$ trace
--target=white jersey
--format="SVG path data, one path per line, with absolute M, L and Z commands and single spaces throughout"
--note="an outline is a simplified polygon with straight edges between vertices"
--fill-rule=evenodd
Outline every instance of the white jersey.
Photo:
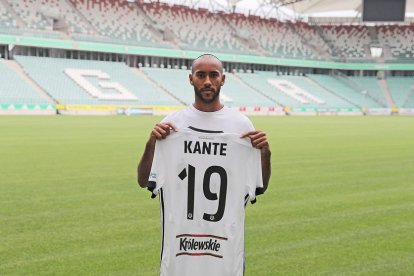
M 205 112 L 198 110 L 192 105 L 184 109 L 173 113 L 165 117 L 161 122 L 169 122 L 175 125 L 179 129 L 192 128 L 206 130 L 210 132 L 220 132 L 241 134 L 249 131 L 254 130 L 253 124 L 251 122 L 246 116 L 235 110 L 225 106 L 217 112 Z
M 161 221 L 163 230 L 161 260 L 161 275 L 176 276 L 198 275 L 232 276 L 243 275 L 244 249 L 244 232 L 245 202 L 249 199 L 254 202 L 256 193 L 261 193 L 263 185 L 262 180 L 260 151 L 252 147 L 250 140 L 246 138 L 242 140 L 238 134 L 214 133 L 209 133 L 187 130 L 180 130 L 171 134 L 164 140 L 157 141 L 149 182 L 154 195 L 159 195 L 161 207 Z

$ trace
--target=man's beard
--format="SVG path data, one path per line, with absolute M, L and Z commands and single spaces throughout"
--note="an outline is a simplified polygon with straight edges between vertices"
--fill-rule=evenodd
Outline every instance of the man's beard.
M 211 103 L 215 101 L 217 97 L 219 97 L 221 87 L 219 87 L 214 91 L 216 92 L 211 92 L 209 93 L 214 93 L 212 98 L 207 99 L 205 98 L 204 97 L 201 91 L 195 87 L 194 86 L 194 90 L 196 97 L 198 97 L 203 103 L 207 104 Z

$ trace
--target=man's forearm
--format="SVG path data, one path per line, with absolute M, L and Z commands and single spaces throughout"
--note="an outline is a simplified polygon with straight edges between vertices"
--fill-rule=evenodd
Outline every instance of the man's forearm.
M 267 147 L 261 150 L 262 175 L 264 192 L 266 190 L 268 186 L 271 174 L 271 152 L 269 148 Z
M 146 144 L 145 149 L 137 168 L 137 180 L 139 185 L 143 188 L 147 187 L 149 175 L 151 170 L 152 163 L 154 155 L 155 145 L 155 139 L 151 138 L 150 139 Z

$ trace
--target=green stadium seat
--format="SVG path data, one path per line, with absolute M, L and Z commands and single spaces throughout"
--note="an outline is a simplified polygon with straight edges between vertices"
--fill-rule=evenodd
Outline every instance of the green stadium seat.
M 20 64 L 33 80 L 34 80 L 42 87 L 55 99 L 60 103 L 65 104 L 117 105 L 179 105 L 179 103 L 169 95 L 158 90 L 141 76 L 133 73 L 132 69 L 120 62 L 114 62 L 75 60 L 52 58 L 29 57 L 23 56 L 15 56 L 16 61 Z M 83 76 L 89 84 L 98 89 L 104 94 L 120 94 L 112 88 L 107 88 L 103 82 L 109 82 L 118 84 L 134 95 L 136 99 L 120 99 L 114 100 L 106 99 L 106 96 L 96 97 L 89 93 L 70 77 L 66 69 L 87 70 L 95 70 L 109 75 L 110 79 L 103 79 L 96 76 Z

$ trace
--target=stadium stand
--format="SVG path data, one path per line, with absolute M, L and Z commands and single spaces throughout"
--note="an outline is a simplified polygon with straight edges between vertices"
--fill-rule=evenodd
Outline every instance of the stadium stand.
M 187 105 L 193 102 L 192 88 L 187 84 L 188 68 L 180 69 L 183 63 L 181 57 L 170 58 L 169 56 L 149 57 L 136 52 L 128 64 L 139 68 L 130 68 L 121 62 L 108 62 L 126 58 L 114 57 L 115 45 L 103 45 L 106 52 L 92 53 L 87 51 L 80 53 L 76 48 L 80 41 L 87 41 L 122 45 L 121 51 L 128 51 L 129 45 L 155 48 L 158 52 L 165 48 L 176 50 L 182 53 L 205 52 L 223 53 L 232 55 L 236 64 L 237 58 L 268 57 L 296 60 L 288 62 L 319 61 L 363 62 L 367 63 L 378 62 L 371 57 L 370 49 L 372 45 L 383 45 L 385 53 L 381 62 L 413 63 L 414 57 L 414 24 L 362 25 L 317 24 L 302 22 L 281 21 L 277 19 L 220 11 L 213 12 L 207 9 L 167 4 L 156 1 L 99 0 L 0 0 L 0 34 L 15 35 L 17 39 L 30 37 L 54 38 L 63 45 L 68 42 L 76 49 L 70 53 L 65 50 L 44 48 L 30 49 L 25 45 L 17 52 L 5 57 L 15 59 L 31 79 L 45 91 L 53 100 L 35 90 L 29 79 L 19 80 L 24 76 L 2 61 L 0 65 L 3 81 L 8 79 L 18 83 L 15 94 L 11 95 L 8 81 L 2 84 L 1 103 L 10 102 L 51 103 L 99 105 L 155 105 L 178 106 Z M 222 92 L 222 99 L 227 105 L 237 107 L 282 107 L 320 109 L 363 109 L 414 108 L 413 82 L 410 77 L 386 77 L 363 76 L 362 72 L 351 72 L 350 76 L 343 69 L 343 75 L 335 73 L 336 69 L 321 71 L 315 68 L 274 68 L 257 67 L 252 71 L 228 69 L 225 87 Z M 25 55 L 47 55 L 55 51 L 59 53 L 53 56 L 77 58 L 81 60 L 31 57 Z M 4 44 L 0 45 L 1 55 L 16 46 Z M 86 58 L 108 60 L 104 62 L 82 60 Z M 171 69 L 158 68 L 157 64 Z M 396 75 L 409 75 L 404 72 Z
M 262 72 L 258 71 L 253 74 L 247 73 L 237 73 L 249 86 L 254 87 L 269 98 L 276 103 L 281 106 L 296 106 L 300 104 L 294 99 L 288 96 L 272 85 L 268 81 L 268 79 L 274 79 L 278 76 L 273 72 Z
M 347 97 L 342 94 L 343 91 L 339 91 L 329 85 L 333 83 L 338 84 L 333 78 L 329 84 L 325 86 L 324 79 L 325 76 L 314 75 L 306 76 L 285 76 L 277 75 L 273 72 L 256 72 L 253 74 L 237 74 L 251 86 L 256 88 L 279 105 L 295 108 L 305 107 L 314 108 L 350 108 L 358 106 L 357 101 L 353 96 L 354 92 Z
M 82 104 L 95 105 L 99 104 L 120 105 L 175 105 L 179 104 L 175 99 L 157 89 L 139 75 L 133 73 L 130 68 L 123 63 L 119 62 L 110 62 L 75 60 L 19 56 L 15 56 L 16 61 L 22 66 L 29 76 L 41 86 L 55 99 L 60 103 L 65 104 Z
M 6 6 L 0 1 L 0 29 L 2 29 L 3 30 L 17 27 L 17 23 L 16 21 L 8 11 Z
M 4 60 L 0 58 L 0 104 L 48 104 L 53 103 L 43 95 L 39 93 L 32 87 L 20 76 L 13 69 L 6 65 Z
M 329 75 L 313 74 L 309 74 L 308 77 L 318 83 L 319 85 L 328 89 L 334 93 L 338 96 L 343 97 L 347 102 L 351 103 L 356 106 L 360 107 L 375 108 L 379 108 L 384 107 L 366 95 L 360 90 L 356 89 L 355 86 L 352 87 L 341 81 L 337 77 Z
M 168 91 L 185 104 L 189 104 L 193 102 L 193 95 L 190 89 L 189 82 L 185 81 L 188 79 L 188 71 L 179 69 L 172 69 L 142 68 L 141 70 L 152 80 L 159 85 L 164 89 Z
M 226 78 L 225 87 L 225 95 L 233 100 L 226 105 L 233 106 L 250 106 L 257 107 L 261 106 L 265 107 L 270 106 L 274 106 L 278 105 L 274 102 L 250 87 L 246 86 L 236 75 L 232 74 L 227 74 Z
M 411 92 L 408 94 L 406 99 L 402 106 L 404 108 L 414 108 L 414 88 L 411 88 Z
M 138 9 L 138 5 L 124 1 L 107 0 L 101 1 L 92 1 L 70 0 L 73 4 L 85 18 L 89 19 L 92 26 L 96 29 L 100 36 L 84 36 L 78 35 L 73 37 L 82 40 L 88 40 L 104 42 L 129 44 L 152 47 L 173 47 L 163 40 L 163 36 L 152 28 L 153 22 L 150 18 L 146 17 L 142 10 Z
M 174 95 L 187 105 L 193 103 L 194 97 L 191 86 L 190 86 L 188 81 L 188 70 L 174 69 L 144 68 L 142 70 L 152 79 L 159 84 L 170 93 Z M 247 106 L 251 107 L 260 106 L 275 106 L 275 103 L 243 83 L 241 80 L 232 74 L 226 74 L 225 91 L 221 92 L 222 100 L 229 106 Z
M 315 28 L 306 23 L 302 22 L 296 22 L 294 23 L 286 22 L 286 25 L 290 27 L 291 31 L 286 33 L 289 34 L 296 33 L 295 45 L 296 51 L 293 52 L 303 53 L 299 58 L 316 59 L 330 59 L 332 56 L 332 50 L 320 34 Z M 288 35 L 287 40 L 293 39 Z M 281 40 L 286 41 L 286 37 Z M 295 55 L 293 58 L 297 58 Z
M 306 58 L 311 59 L 320 58 L 323 56 L 322 52 L 330 50 L 313 31 L 310 27 L 302 23 L 283 23 L 273 19 L 266 19 L 255 16 L 247 16 L 240 14 L 227 14 L 223 16 L 227 21 L 236 30 L 235 34 L 242 39 L 249 43 L 250 48 L 255 49 L 260 52 L 270 56 L 275 56 L 289 58 Z M 313 45 L 308 44 L 309 41 L 312 41 Z M 318 49 L 319 53 L 314 49 Z
M 377 78 L 377 77 L 368 76 L 364 77 L 360 76 L 351 76 L 347 78 L 359 88 L 359 91 L 366 91 L 363 93 L 367 93 L 365 98 L 371 98 L 382 106 L 387 106 L 387 100 L 385 97 L 384 92 L 380 86 L 379 82 Z
M 308 98 L 308 102 L 304 102 L 311 107 L 341 108 L 345 108 L 354 107 L 353 105 L 347 102 L 333 94 L 328 91 L 317 83 L 311 79 L 306 77 L 300 76 L 281 76 L 280 79 L 282 80 L 286 80 L 295 85 L 295 87 L 301 88 L 302 90 L 307 92 L 317 98 L 314 99 L 310 98 L 306 95 L 302 96 L 304 98 Z
M 154 2 L 144 4 L 143 8 L 150 18 L 157 22 L 157 25 L 166 32 L 171 31 L 175 36 L 179 45 L 184 49 L 197 50 L 211 50 L 223 52 L 239 53 L 244 54 L 249 53 L 249 50 L 244 47 L 234 35 L 234 30 L 224 20 L 220 14 L 213 14 L 207 10 L 201 9 L 191 9 L 188 7 L 178 5 L 170 6 L 166 4 Z
M 328 26 L 320 26 L 322 33 L 324 37 L 331 46 L 336 50 L 332 55 L 335 56 L 344 58 L 349 59 L 367 59 L 371 58 L 369 55 L 368 47 L 371 43 L 371 39 L 365 26 L 332 26 L 326 25 Z
M 26 24 L 26 27 L 30 29 L 41 30 L 48 30 L 53 31 L 54 29 L 67 31 L 73 33 L 88 33 L 88 26 L 79 15 L 77 10 L 67 1 L 51 0 L 24 0 L 22 1 L 9 1 L 10 5 L 19 16 Z
M 391 77 L 387 78 L 388 85 L 391 92 L 394 100 L 397 105 L 397 106 L 406 108 L 409 107 L 414 107 L 413 95 L 414 87 L 414 81 L 412 77 Z
M 225 12 L 212 12 L 206 9 L 155 2 L 116 0 L 67 0 L 63 1 L 53 0 L 24 0 L 20 1 L 2 0 L 0 4 L 0 32 L 4 33 L 67 39 L 160 48 L 204 51 L 298 59 L 310 59 L 325 60 L 338 59 L 372 61 L 369 48 L 373 44 L 385 45 L 390 52 L 388 59 L 411 63 L 414 58 L 414 24 L 404 25 L 383 25 L 370 27 L 363 25 L 318 25 L 301 22 L 280 21 L 276 19 Z
M 402 60 L 408 59 L 412 61 L 414 58 L 414 47 L 413 49 L 414 41 L 414 23 L 409 25 L 386 25 L 377 27 L 378 31 L 378 42 L 382 45 L 387 45 L 390 47 L 392 55 L 395 59 Z

